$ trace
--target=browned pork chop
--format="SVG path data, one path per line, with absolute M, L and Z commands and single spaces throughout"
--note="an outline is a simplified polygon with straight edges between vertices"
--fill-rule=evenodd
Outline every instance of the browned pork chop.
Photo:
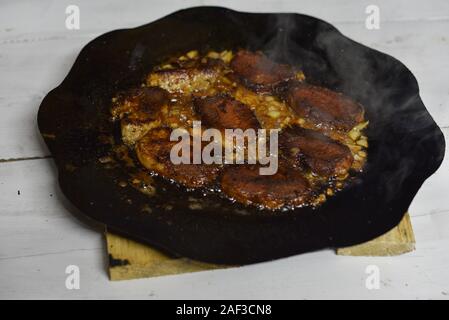
M 342 175 L 346 173 L 352 165 L 353 157 L 348 147 L 338 142 L 331 139 L 319 132 L 295 126 L 286 129 L 282 131 L 279 137 L 279 147 L 284 156 L 292 160 L 295 165 L 299 167 L 304 163 L 316 174 L 327 176 Z
M 271 209 L 276 209 L 286 205 L 295 206 L 304 204 L 309 198 L 311 194 L 311 190 L 308 182 L 296 168 L 288 168 L 281 166 L 274 175 L 260 175 L 258 165 L 234 165 L 232 166 L 226 166 L 222 175 L 221 184 L 223 192 L 240 203 L 261 205 Z
M 113 117 L 117 119 L 121 119 L 121 129 L 123 141 L 127 144 L 133 144 L 144 135 L 149 130 L 160 125 L 160 112 L 163 107 L 169 105 L 170 101 L 169 93 L 164 89 L 157 87 L 140 87 L 142 88 L 132 89 L 127 91 L 119 95 L 115 100 L 112 110 Z
M 218 67 L 199 67 L 197 68 L 187 68 L 171 69 L 156 71 L 150 74 L 147 78 L 147 85 L 152 86 L 158 86 L 172 93 L 192 94 L 192 93 L 206 90 L 212 86 L 217 80 L 220 74 Z
M 138 116 L 141 118 L 156 118 L 158 112 L 163 106 L 168 104 L 170 100 L 169 93 L 164 89 L 157 87 L 140 87 L 140 88 L 128 90 L 120 94 L 115 100 L 112 110 L 112 114 L 115 118 L 134 117 Z
M 287 101 L 290 106 L 297 115 L 314 123 L 317 127 L 332 128 L 340 130 L 348 131 L 363 120 L 364 113 L 362 107 L 357 103 L 344 95 L 322 87 L 297 83 L 290 88 L 287 94 Z
M 244 50 L 241 50 L 236 53 L 230 64 L 231 68 L 245 86 L 258 92 L 268 92 L 273 90 L 279 84 L 295 78 L 295 74 L 294 70 L 291 66 L 276 63 L 269 59 L 263 54 L 260 52 L 256 52 L 256 53 Z
M 168 179 L 171 179 L 187 187 L 200 187 L 207 186 L 213 183 L 216 179 L 220 169 L 217 165 L 195 164 L 174 164 L 170 158 L 170 152 L 172 148 L 177 142 L 175 141 L 170 141 L 170 136 L 171 130 L 166 128 L 156 128 L 149 131 L 143 138 L 139 140 L 136 146 L 136 152 L 139 160 L 146 168 Z
M 252 110 L 246 105 L 238 101 L 227 95 L 221 94 L 218 95 L 195 99 L 194 106 L 195 111 L 199 114 L 202 122 L 205 126 L 221 130 L 226 129 L 240 129 L 244 130 L 252 128 L 256 130 L 261 127 Z

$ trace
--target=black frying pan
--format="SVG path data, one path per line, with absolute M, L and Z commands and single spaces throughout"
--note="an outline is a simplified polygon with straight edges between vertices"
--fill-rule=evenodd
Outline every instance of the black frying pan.
M 215 263 L 242 264 L 273 259 L 329 247 L 339 247 L 357 244 L 379 236 L 398 224 L 424 180 L 434 173 L 442 161 L 445 147 L 443 135 L 421 101 L 416 80 L 410 71 L 396 59 L 350 40 L 329 24 L 318 19 L 298 14 L 265 14 L 243 13 L 217 7 L 198 7 L 177 12 L 152 23 L 137 28 L 112 31 L 97 38 L 83 48 L 72 69 L 63 82 L 46 96 L 41 105 L 38 116 L 39 128 L 58 166 L 60 186 L 64 194 L 81 212 L 115 231 L 178 255 Z M 119 91 L 139 85 L 147 72 L 167 57 L 194 49 L 207 50 L 244 48 L 263 51 L 275 60 L 301 67 L 309 82 L 343 92 L 365 106 L 370 125 L 367 133 L 370 144 L 366 168 L 351 185 L 316 209 L 304 208 L 288 212 L 263 211 L 230 202 L 213 195 L 203 197 L 199 192 L 191 192 L 156 178 L 157 196 L 149 197 L 128 184 L 124 187 L 122 181 L 129 181 L 131 172 L 141 169 L 119 162 L 114 165 L 101 163 L 98 159 L 111 153 L 117 140 L 116 129 L 109 120 L 110 99 Z M 202 209 L 189 205 L 193 202 L 202 204 Z

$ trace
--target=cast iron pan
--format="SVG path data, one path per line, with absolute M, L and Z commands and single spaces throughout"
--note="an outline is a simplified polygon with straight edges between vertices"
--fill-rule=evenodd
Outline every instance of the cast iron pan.
M 439 166 L 443 159 L 445 144 L 442 133 L 422 103 L 416 79 L 404 65 L 392 57 L 361 45 L 347 38 L 331 25 L 316 18 L 298 14 L 265 14 L 243 13 L 217 7 L 199 7 L 179 11 L 142 27 L 112 31 L 97 38 L 84 47 L 64 81 L 47 95 L 41 104 L 38 116 L 39 128 L 57 164 L 60 186 L 64 194 L 82 213 L 113 230 L 174 254 L 209 262 L 229 264 L 245 264 L 274 259 L 329 247 L 339 247 L 357 244 L 381 235 L 399 223 L 421 185 Z M 129 183 L 130 173 L 140 169 L 119 161 L 114 165 L 102 163 L 99 158 L 110 155 L 118 142 L 115 128 L 108 119 L 111 99 L 117 92 L 140 84 L 146 73 L 167 57 L 194 49 L 207 50 L 244 48 L 263 51 L 275 60 L 301 67 L 309 82 L 343 92 L 364 105 L 370 124 L 367 134 L 369 139 L 368 161 L 364 171 L 345 190 L 330 198 L 317 209 L 303 208 L 288 212 L 271 212 L 248 208 L 213 195 L 204 196 L 197 192 L 190 192 L 160 179 L 155 178 L 156 196 L 145 195 Z M 203 207 L 191 206 L 192 202 L 201 203 Z

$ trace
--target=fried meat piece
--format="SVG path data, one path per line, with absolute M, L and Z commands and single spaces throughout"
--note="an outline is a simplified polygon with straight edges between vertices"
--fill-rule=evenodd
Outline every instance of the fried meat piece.
M 278 85 L 284 82 L 295 79 L 296 75 L 294 71 L 290 66 L 276 63 L 269 59 L 263 54 L 260 52 L 256 52 L 256 53 L 244 50 L 239 50 L 230 63 L 231 68 L 243 84 L 249 88 L 258 92 L 270 92 Z
M 302 118 L 306 118 L 318 127 L 330 128 L 339 130 L 348 131 L 363 120 L 364 115 L 363 108 L 357 103 L 344 95 L 319 86 L 298 84 L 292 86 L 288 91 L 286 100 L 295 113 Z
M 168 104 L 170 100 L 169 93 L 164 89 L 157 87 L 140 87 L 142 88 L 132 89 L 124 92 L 114 99 L 114 104 L 112 108 L 112 114 L 114 118 L 121 119 L 127 116 L 143 118 L 155 118 L 158 112 L 163 106 Z
M 201 187 L 210 185 L 215 181 L 220 169 L 219 166 L 213 164 L 209 165 L 205 164 L 174 164 L 170 158 L 170 154 L 171 148 L 178 142 L 174 141 L 170 141 L 170 130 L 166 128 L 157 128 L 149 131 L 143 138 L 139 140 L 136 146 L 136 151 L 138 158 L 142 165 L 151 170 L 164 177 L 175 181 L 187 187 Z
M 116 98 L 112 111 L 113 118 L 117 119 L 121 119 L 121 129 L 123 141 L 127 144 L 133 144 L 144 135 L 149 130 L 160 125 L 160 112 L 162 108 L 170 103 L 169 94 L 166 90 L 156 87 L 141 87 L 141 88 L 129 90 L 121 94 Z
M 293 168 L 289 168 L 281 165 L 278 170 L 274 175 L 260 175 L 258 165 L 231 165 L 225 166 L 221 181 L 221 185 L 223 192 L 240 203 L 262 205 L 267 208 L 272 209 L 277 209 L 285 205 L 296 206 L 304 204 L 310 197 L 312 193 L 309 183 L 297 169 Z
M 227 95 L 220 94 L 218 95 L 195 99 L 194 104 L 194 109 L 200 117 L 203 124 L 210 128 L 215 128 L 220 130 L 229 129 L 243 129 L 241 130 L 252 129 L 257 130 L 260 126 L 259 122 L 251 109 L 246 105 L 238 101 Z
M 121 129 L 122 139 L 125 144 L 129 145 L 133 145 L 147 133 L 150 129 L 154 128 L 159 127 L 161 123 L 160 120 L 149 121 L 148 119 L 144 120 L 128 118 L 124 118 L 121 122 Z
M 353 161 L 353 157 L 348 147 L 326 136 L 319 132 L 295 126 L 286 129 L 281 132 L 279 138 L 279 147 L 283 155 L 288 159 L 292 160 L 295 166 L 301 166 L 305 163 L 314 173 L 325 176 L 343 175 L 348 171 L 351 166 Z
M 172 93 L 190 94 L 195 92 L 207 90 L 209 88 L 216 82 L 220 74 L 218 67 L 199 67 L 197 68 L 185 68 L 171 69 L 156 71 L 150 74 L 147 79 L 147 85 L 152 86 L 158 86 Z

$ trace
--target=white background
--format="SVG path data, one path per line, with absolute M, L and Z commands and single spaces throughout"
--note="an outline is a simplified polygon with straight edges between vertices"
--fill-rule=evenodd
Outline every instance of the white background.
M 0 7 L 0 298 L 207 298 L 274 298 L 302 299 L 325 298 L 366 298 L 449 299 L 449 158 L 445 160 L 438 172 L 428 179 L 412 203 L 410 210 L 417 240 L 417 251 L 398 257 L 373 258 L 336 256 L 333 251 L 328 250 L 240 268 L 112 283 L 107 278 L 104 240 L 102 234 L 89 228 L 71 216 L 64 206 L 64 200 L 57 186 L 55 166 L 38 133 L 36 125 L 36 114 L 40 103 L 47 92 L 59 84 L 66 75 L 80 49 L 88 42 L 103 33 L 114 29 L 137 26 L 154 20 L 179 9 L 199 5 L 220 5 L 244 11 L 279 12 L 295 12 L 309 14 L 331 22 L 346 35 L 364 44 L 392 55 L 402 61 L 417 77 L 424 103 L 449 139 L 449 1 L 348 1 L 303 1 L 119 1 L 55 1 L 47 0 L 25 1 L 2 0 Z M 81 13 L 81 30 L 68 31 L 65 27 L 65 7 L 70 4 L 79 5 Z M 365 25 L 365 9 L 368 4 L 377 4 L 381 11 L 381 30 L 366 30 Z M 65 286 L 65 267 L 71 264 L 79 265 L 81 272 L 81 290 L 67 290 Z M 381 285 L 379 290 L 368 290 L 365 286 L 365 269 L 370 263 L 380 267 Z

